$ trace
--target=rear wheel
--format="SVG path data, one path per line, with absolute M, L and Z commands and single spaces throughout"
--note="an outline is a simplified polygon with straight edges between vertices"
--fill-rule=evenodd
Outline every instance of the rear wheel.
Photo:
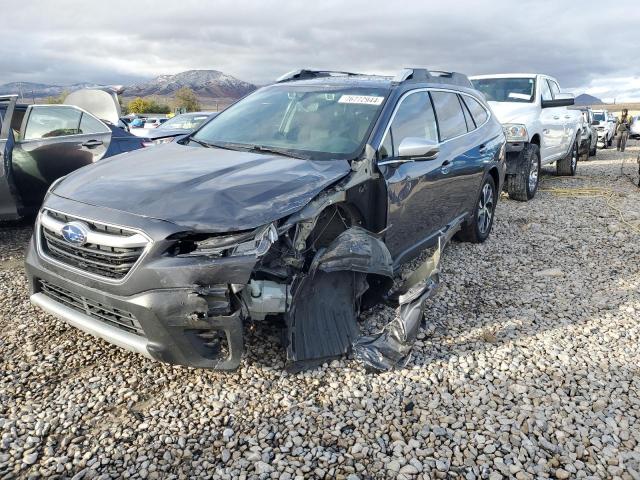
M 492 177 L 489 174 L 485 179 L 482 186 L 479 197 L 476 203 L 475 210 L 472 217 L 464 223 L 461 230 L 457 233 L 457 238 L 463 241 L 474 243 L 482 243 L 487 239 L 491 231 L 493 222 L 495 209 L 498 198 L 495 183 Z
M 507 175 L 506 182 L 506 189 L 511 199 L 522 201 L 528 201 L 534 197 L 538 187 L 540 171 L 540 160 L 539 147 L 534 144 L 529 144 L 524 147 L 517 160 L 518 164 L 517 173 Z
M 573 143 L 569 151 L 565 157 L 557 161 L 556 164 L 557 175 L 562 176 L 574 176 L 576 172 L 577 168 L 577 164 L 579 156 L 579 151 L 577 137 L 573 142 Z

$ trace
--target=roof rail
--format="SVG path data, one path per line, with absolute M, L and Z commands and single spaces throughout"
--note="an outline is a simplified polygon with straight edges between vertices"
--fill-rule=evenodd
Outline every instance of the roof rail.
M 299 69 L 287 73 L 276 80 L 276 83 L 281 83 L 294 80 L 299 80 L 317 78 L 323 77 L 340 76 L 356 76 L 361 74 L 357 73 L 341 71 L 329 71 L 305 69 Z
M 434 83 L 441 83 L 452 84 L 472 88 L 472 84 L 466 75 L 461 73 L 431 70 L 423 68 L 405 68 L 399 72 L 393 79 L 393 82 L 400 83 L 411 81 L 418 81 Z

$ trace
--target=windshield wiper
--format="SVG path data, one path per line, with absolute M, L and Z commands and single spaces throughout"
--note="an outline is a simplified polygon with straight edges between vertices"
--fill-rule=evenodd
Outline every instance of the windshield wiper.
M 237 151 L 244 150 L 243 148 L 238 148 L 230 146 L 214 143 L 205 142 L 201 140 L 198 140 L 192 137 L 189 138 L 190 143 L 192 141 L 207 148 L 215 148 L 229 150 Z
M 198 140 L 197 140 L 192 137 L 191 137 L 187 140 L 190 142 L 194 142 L 206 148 L 211 148 L 212 146 L 211 144 Z
M 272 153 L 284 156 L 291 158 L 300 159 L 306 159 L 304 156 L 296 155 L 285 149 L 281 149 L 273 147 L 269 147 L 260 145 L 252 145 L 247 147 L 249 151 L 257 152 Z

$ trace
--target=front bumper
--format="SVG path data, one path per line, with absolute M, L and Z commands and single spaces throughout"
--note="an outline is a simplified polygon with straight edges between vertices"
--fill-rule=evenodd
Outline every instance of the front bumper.
M 115 284 L 85 277 L 40 255 L 36 247 L 37 229 L 28 250 L 25 264 L 30 286 L 32 303 L 78 329 L 123 348 L 166 363 L 224 370 L 234 369 L 239 365 L 243 348 L 243 319 L 239 303 L 229 284 L 246 284 L 256 263 L 255 257 L 237 257 L 220 259 L 178 258 L 159 254 L 167 247 L 162 240 L 178 227 L 167 224 L 145 230 L 159 236 L 153 247 L 124 283 Z M 121 224 L 135 225 L 144 230 L 145 226 L 137 224 L 131 218 L 119 220 Z M 79 215 L 70 208 L 66 208 L 67 213 Z M 94 217 L 100 217 L 99 212 L 94 212 Z

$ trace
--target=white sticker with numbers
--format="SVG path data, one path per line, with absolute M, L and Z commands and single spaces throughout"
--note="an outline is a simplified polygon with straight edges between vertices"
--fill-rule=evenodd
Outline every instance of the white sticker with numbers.
M 384 101 L 384 97 L 376 96 L 352 95 L 342 95 L 338 102 L 338 103 L 357 104 L 364 104 L 378 106 Z

